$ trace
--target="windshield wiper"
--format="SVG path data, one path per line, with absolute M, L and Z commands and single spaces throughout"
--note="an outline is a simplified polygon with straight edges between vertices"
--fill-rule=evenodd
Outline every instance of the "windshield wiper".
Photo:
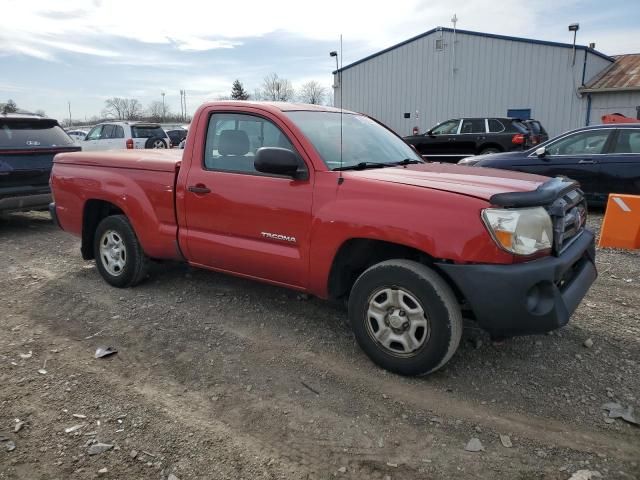
M 406 158 L 396 162 L 360 162 L 354 165 L 339 167 L 332 169 L 333 171 L 356 170 L 362 170 L 372 168 L 382 168 L 387 167 L 400 166 L 412 164 L 419 164 L 425 162 L 415 159 Z
M 394 165 L 392 166 L 402 165 L 417 164 L 424 163 L 426 162 L 416 159 L 405 158 L 405 159 L 395 162 L 388 163 L 387 165 Z
M 382 163 L 378 162 L 370 162 L 366 161 L 364 162 L 360 162 L 356 164 L 346 166 L 338 167 L 331 169 L 334 171 L 357 170 L 362 170 L 372 168 L 382 168 L 390 166 L 395 166 L 395 164 Z

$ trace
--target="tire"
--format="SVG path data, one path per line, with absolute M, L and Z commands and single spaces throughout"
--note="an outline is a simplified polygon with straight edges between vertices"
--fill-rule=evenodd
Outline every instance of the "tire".
M 145 148 L 148 149 L 164 149 L 168 148 L 167 145 L 166 140 L 160 137 L 152 137 L 148 138 L 145 144 Z
M 434 372 L 446 364 L 457 350 L 462 335 L 463 323 L 460 307 L 452 290 L 436 272 L 424 265 L 410 260 L 399 259 L 381 262 L 369 268 L 356 280 L 349 298 L 349 317 L 356 339 L 361 347 L 374 363 L 389 371 L 407 376 L 424 375 Z M 397 309 L 390 313 L 391 308 L 383 304 L 393 302 L 394 294 L 405 312 L 404 317 Z M 384 330 L 389 331 L 386 339 L 400 338 L 401 342 L 391 341 L 386 347 L 380 341 L 385 335 Z M 407 350 L 402 343 L 408 336 L 412 339 L 414 349 Z M 405 324 L 397 325 L 402 320 Z M 403 329 L 403 334 L 397 334 Z
M 100 222 L 96 230 L 94 240 L 94 254 L 97 268 L 102 277 L 112 286 L 122 288 L 135 286 L 147 276 L 148 260 L 127 217 L 123 215 L 114 215 L 105 218 Z
M 489 147 L 482 149 L 479 154 L 480 155 L 484 155 L 496 153 L 500 153 L 501 151 L 500 149 L 493 147 Z

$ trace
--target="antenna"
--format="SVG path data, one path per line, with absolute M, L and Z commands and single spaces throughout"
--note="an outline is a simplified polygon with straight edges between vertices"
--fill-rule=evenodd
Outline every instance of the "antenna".
M 340 34 L 340 68 L 338 72 L 339 83 L 340 87 L 340 167 L 339 184 L 343 183 L 344 179 L 342 175 L 343 159 L 343 87 L 341 79 L 342 73 L 343 51 L 343 47 L 342 34 Z
M 338 51 L 330 51 L 330 57 L 335 57 L 336 61 L 336 70 L 338 78 L 338 86 L 340 90 L 339 100 L 340 116 L 340 167 L 339 172 L 338 185 L 342 184 L 344 180 L 342 172 L 343 162 L 343 118 L 342 95 L 342 84 L 341 79 L 342 71 L 342 33 L 340 36 L 340 53 L 339 51 L 340 62 L 338 62 Z

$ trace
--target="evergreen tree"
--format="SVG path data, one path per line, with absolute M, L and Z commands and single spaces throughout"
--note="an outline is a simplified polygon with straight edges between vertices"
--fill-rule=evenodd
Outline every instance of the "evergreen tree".
M 231 99 L 238 100 L 249 100 L 249 94 L 245 90 L 242 84 L 237 78 L 233 83 L 231 94 Z

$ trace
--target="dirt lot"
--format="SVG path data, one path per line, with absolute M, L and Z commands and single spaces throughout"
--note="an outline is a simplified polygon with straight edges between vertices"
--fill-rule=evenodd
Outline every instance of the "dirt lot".
M 117 290 L 104 284 L 92 263 L 81 260 L 78 240 L 56 229 L 44 213 L 14 214 L 0 221 L 0 438 L 0 479 L 84 479 L 88 478 L 177 479 L 438 479 L 442 478 L 567 479 L 578 470 L 599 471 L 605 479 L 640 478 L 640 429 L 620 419 L 607 420 L 601 407 L 606 401 L 635 406 L 640 418 L 640 256 L 627 252 L 599 251 L 598 266 L 602 274 L 568 326 L 550 335 L 512 339 L 496 346 L 474 328 L 467 329 L 459 352 L 445 369 L 427 378 L 407 379 L 378 370 L 361 352 L 343 321 L 345 312 L 326 303 L 277 288 L 179 265 L 157 265 L 148 281 L 135 289 Z M 117 347 L 119 354 L 98 361 L 93 355 L 98 346 Z M 472 437 L 479 438 L 485 450 L 474 454 L 464 449 Z M 101 454 L 88 455 L 95 441 L 114 446 Z M 502 445 L 499 435 L 508 435 L 513 447 Z

